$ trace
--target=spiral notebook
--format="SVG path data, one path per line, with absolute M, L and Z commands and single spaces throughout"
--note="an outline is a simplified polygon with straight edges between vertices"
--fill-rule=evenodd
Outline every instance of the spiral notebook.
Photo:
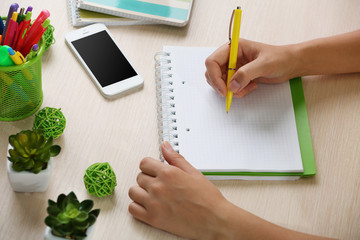
M 142 25 L 153 24 L 155 23 L 144 20 L 132 19 L 123 17 L 119 17 L 102 13 L 81 9 L 78 8 L 78 4 L 79 0 L 67 0 L 67 4 L 68 16 L 69 21 L 73 26 L 78 27 L 96 23 L 100 23 L 104 24 L 108 26 L 112 26 L 135 25 Z
M 205 71 L 205 60 L 216 48 L 164 46 L 162 51 L 155 55 L 155 73 L 157 84 L 157 98 L 159 138 L 160 142 L 167 141 L 195 167 L 210 179 L 293 179 L 315 175 L 316 170 L 301 79 L 297 78 L 281 84 L 271 85 L 259 85 L 257 90 L 242 99 L 233 99 L 230 113 L 226 114 L 225 99 L 218 94 L 207 83 L 204 75 Z
M 98 12 L 121 17 L 125 17 L 131 19 L 145 20 L 150 22 L 178 26 L 185 26 L 189 21 L 193 0 L 120 0 L 122 1 L 114 0 L 79 0 L 78 8 Z

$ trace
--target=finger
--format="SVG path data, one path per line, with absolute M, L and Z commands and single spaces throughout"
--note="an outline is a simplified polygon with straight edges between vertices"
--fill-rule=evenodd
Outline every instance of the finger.
M 264 70 L 264 66 L 263 62 L 257 59 L 243 66 L 237 70 L 230 81 L 229 88 L 230 91 L 234 92 L 238 92 L 247 86 L 250 82 L 250 81 L 254 79 L 262 76 Z
M 171 165 L 177 167 L 186 172 L 192 174 L 199 174 L 201 173 L 190 164 L 178 153 L 174 150 L 168 142 L 164 142 L 161 146 L 162 153 L 166 161 Z
M 161 161 L 151 158 L 147 157 L 143 159 L 142 159 L 139 167 L 142 172 L 150 176 L 154 176 L 155 178 L 157 171 L 165 166 Z
M 129 204 L 128 210 L 133 217 L 143 222 L 147 223 L 147 214 L 148 216 L 146 209 L 141 205 L 135 202 L 133 202 Z
M 212 83 L 211 86 L 215 88 L 218 92 L 220 92 L 222 96 L 226 96 L 226 92 L 227 92 L 226 86 L 225 79 L 221 78 L 223 77 L 224 66 L 225 68 L 229 58 L 229 48 L 228 44 L 226 44 L 217 49 L 207 58 L 205 62 L 208 79 L 207 80 Z
M 251 92 L 255 90 L 257 87 L 258 86 L 257 83 L 252 81 L 252 82 L 248 83 L 250 84 L 246 86 L 246 87 L 239 91 L 233 94 L 233 97 L 237 98 L 241 98 L 247 95 Z
M 149 194 L 142 188 L 139 186 L 132 186 L 129 190 L 128 194 L 130 198 L 131 199 L 135 202 L 145 207 L 146 202 L 148 202 L 149 198 Z
M 136 180 L 139 186 L 141 187 L 146 191 L 153 182 L 154 180 L 155 182 L 155 178 L 146 174 L 145 174 L 141 172 L 137 175 L 137 179 Z
M 253 80 L 253 81 L 258 83 L 273 84 L 281 83 L 289 80 L 289 78 L 287 77 L 285 77 L 271 78 L 260 77 Z

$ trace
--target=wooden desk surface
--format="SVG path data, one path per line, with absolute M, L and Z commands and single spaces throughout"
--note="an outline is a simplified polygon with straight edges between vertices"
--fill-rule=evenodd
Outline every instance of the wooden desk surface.
M 243 9 L 241 37 L 272 44 L 285 44 L 352 31 L 360 28 L 360 5 L 358 0 L 339 1 L 333 0 L 299 0 L 289 1 L 281 0 L 223 1 L 209 0 L 203 1 L 195 0 L 188 26 L 181 28 L 160 25 L 111 27 L 110 30 L 123 50 L 129 57 L 145 80 L 144 88 L 140 91 L 113 101 L 105 100 L 65 44 L 64 34 L 75 29 L 67 20 L 66 1 L 48 1 L 44 0 L 30 1 L 18 0 L 19 5 L 26 8 L 30 2 L 34 9 L 33 15 L 37 16 L 41 9 L 48 9 L 51 13 L 51 22 L 55 29 L 56 44 L 43 55 L 42 68 L 44 100 L 42 106 L 60 107 L 67 118 L 67 127 L 62 137 L 55 142 L 63 147 L 61 154 L 56 158 L 49 188 L 45 193 L 14 193 L 9 184 L 5 168 L 6 154 L 9 135 L 32 127 L 34 116 L 15 122 L 0 122 L 0 187 L 2 191 L 0 199 L 0 239 L 42 239 L 45 223 L 47 199 L 54 199 L 61 193 L 75 192 L 81 200 L 88 198 L 94 199 L 96 208 L 101 208 L 101 213 L 96 224 L 93 239 L 178 239 L 172 235 L 145 225 L 133 219 L 127 210 L 130 200 L 127 194 L 129 187 L 135 184 L 139 161 L 145 156 L 158 157 L 158 144 L 153 55 L 165 45 L 200 46 L 219 46 L 227 41 L 229 19 L 232 9 L 239 4 Z M 214 183 L 228 199 L 237 205 L 259 216 L 282 226 L 309 233 L 344 239 L 360 239 L 360 80 L 360 74 L 305 77 L 303 83 L 318 174 L 312 178 L 295 181 L 226 181 Z M 85 169 L 93 163 L 109 161 L 117 176 L 118 185 L 114 195 L 100 199 L 87 194 L 82 180 Z M 13 0 L 3 0 L 0 7 L 0 14 L 7 15 L 8 9 Z

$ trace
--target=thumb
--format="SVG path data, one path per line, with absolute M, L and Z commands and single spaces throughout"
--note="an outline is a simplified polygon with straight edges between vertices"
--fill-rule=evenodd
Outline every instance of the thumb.
M 169 143 L 170 142 L 163 142 L 161 146 L 161 150 L 163 155 L 165 159 L 169 164 L 170 165 L 177 167 L 182 170 L 188 173 L 192 174 L 196 173 L 197 174 L 201 173 L 196 169 L 188 162 L 184 159 L 184 157 L 175 151 Z
M 229 88 L 229 90 L 235 93 L 238 92 L 247 86 L 253 80 L 263 75 L 264 67 L 263 61 L 258 60 L 260 59 L 255 59 L 255 60 L 244 65 L 237 70 L 230 81 Z

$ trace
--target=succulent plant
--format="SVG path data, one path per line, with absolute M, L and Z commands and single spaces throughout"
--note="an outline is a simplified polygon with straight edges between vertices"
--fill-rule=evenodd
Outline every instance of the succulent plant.
M 53 145 L 53 138 L 46 139 L 42 130 L 37 129 L 33 131 L 29 130 L 25 130 L 18 133 L 9 137 L 9 142 L 13 149 L 9 149 L 9 155 L 8 159 L 13 163 L 12 168 L 16 171 L 29 171 L 35 173 L 39 173 L 41 170 L 46 169 L 50 158 L 58 155 L 61 149 L 59 145 Z
M 77 198 L 74 192 L 70 192 L 68 195 L 62 194 L 58 195 L 57 202 L 55 202 L 49 199 L 48 202 L 48 207 L 47 209 L 48 215 L 45 219 L 45 224 L 51 228 L 51 231 L 54 236 L 62 237 L 62 238 L 79 240 L 83 239 L 87 236 L 86 232 L 89 227 L 94 224 L 100 212 L 100 209 L 95 209 L 90 211 L 93 207 L 93 201 L 89 199 L 85 200 L 80 203 Z

